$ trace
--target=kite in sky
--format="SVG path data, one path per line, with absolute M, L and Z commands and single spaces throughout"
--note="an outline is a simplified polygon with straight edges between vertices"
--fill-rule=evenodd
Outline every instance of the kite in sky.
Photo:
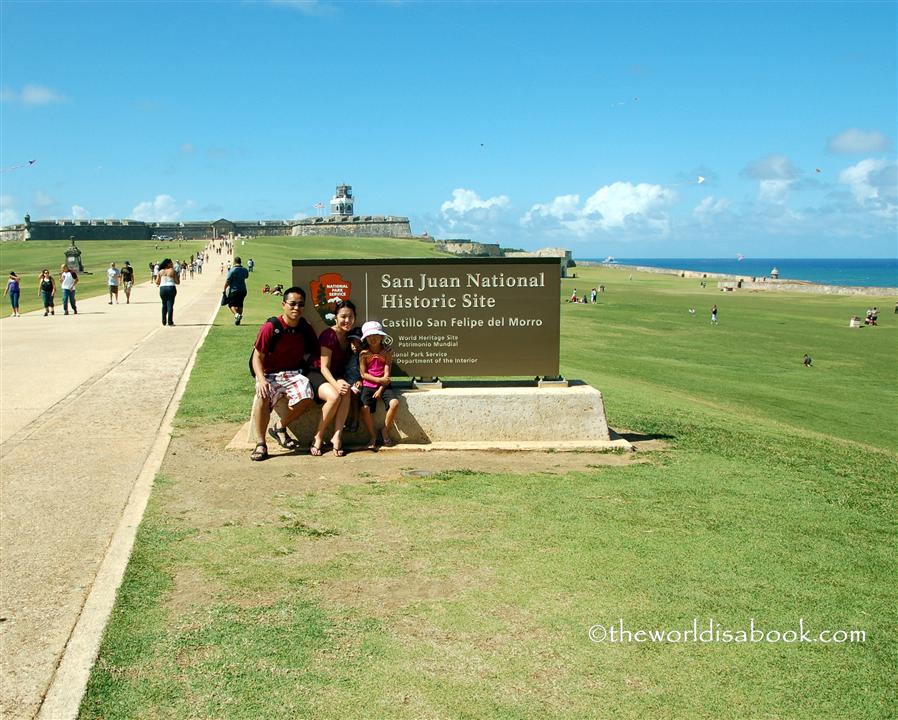
M 703 184 L 705 181 L 705 177 L 702 176 L 698 176 L 697 183 L 698 184 Z
M 625 101 L 619 101 L 612 103 L 610 106 L 611 108 L 623 106 L 627 104 Z M 637 103 L 638 103 L 640 99 L 638 96 L 634 97 L 633 96 L 632 102 Z
M 34 165 L 37 161 L 36 159 L 32 159 L 25 163 L 5 168 L 3 168 L 0 172 L 4 173 L 9 172 L 23 168 L 29 167 Z

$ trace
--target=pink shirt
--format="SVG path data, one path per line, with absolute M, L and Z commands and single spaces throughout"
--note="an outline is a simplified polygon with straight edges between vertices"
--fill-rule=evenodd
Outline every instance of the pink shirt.
M 369 353 L 367 356 L 367 374 L 380 378 L 384 377 L 384 372 L 386 365 L 384 357 L 382 355 Z M 375 388 L 379 387 L 379 384 L 363 379 L 363 387 Z

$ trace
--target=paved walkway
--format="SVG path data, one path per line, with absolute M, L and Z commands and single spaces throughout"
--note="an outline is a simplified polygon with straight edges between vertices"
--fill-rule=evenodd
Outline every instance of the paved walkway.
M 108 305 L 105 297 L 79 300 L 79 315 L 44 317 L 42 311 L 0 321 L 0 619 L 0 718 L 60 718 L 73 716 L 142 513 L 153 477 L 167 448 L 169 423 L 195 355 L 218 306 L 223 277 L 217 272 L 218 255 L 209 270 L 180 285 L 175 306 L 175 327 L 162 327 L 158 290 L 147 283 L 134 287 L 131 304 Z

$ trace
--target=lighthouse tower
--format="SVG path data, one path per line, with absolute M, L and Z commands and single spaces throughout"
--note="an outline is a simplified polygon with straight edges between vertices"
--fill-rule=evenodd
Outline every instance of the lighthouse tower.
M 336 192 L 330 203 L 331 207 L 331 214 L 336 216 L 349 217 L 353 216 L 353 204 L 352 189 L 350 185 L 341 184 L 336 186 Z

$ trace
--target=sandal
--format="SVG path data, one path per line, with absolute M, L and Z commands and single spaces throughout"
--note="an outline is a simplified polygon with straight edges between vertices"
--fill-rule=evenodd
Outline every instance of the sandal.
M 333 452 L 336 457 L 343 457 L 347 454 L 346 453 L 345 449 L 341 447 L 334 447 Z
M 375 452 L 377 451 L 377 444 L 376 440 L 370 440 L 367 445 L 366 448 L 367 450 Z
M 289 435 L 286 427 L 278 428 L 276 425 L 268 429 L 268 434 L 276 440 L 281 447 L 290 450 L 294 450 L 298 447 L 298 443 L 292 438 Z
M 251 454 L 251 460 L 256 461 L 262 461 L 268 458 L 268 451 L 267 446 L 265 442 L 258 442 L 255 447 Z
M 317 457 L 320 457 L 322 454 L 322 445 L 315 445 L 313 442 L 309 449 L 310 455 Z

